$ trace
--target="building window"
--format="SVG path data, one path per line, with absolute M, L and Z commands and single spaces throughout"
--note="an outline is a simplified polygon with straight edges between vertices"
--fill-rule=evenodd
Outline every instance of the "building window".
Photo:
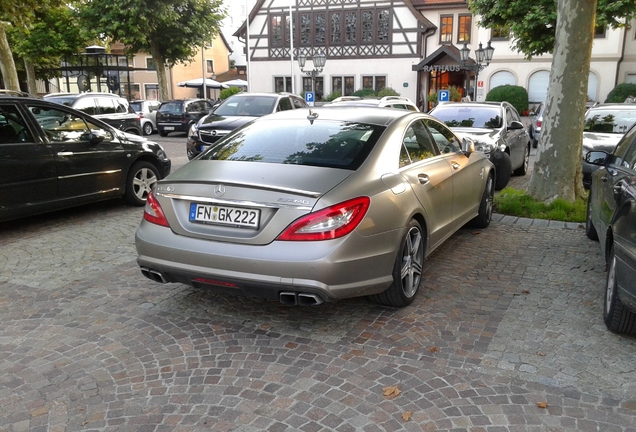
M 508 26 L 496 26 L 491 29 L 491 40 L 509 40 L 510 38 L 510 30 Z
M 206 72 L 209 74 L 214 74 L 214 71 L 213 60 L 206 60 Z
M 352 95 L 355 91 L 355 77 L 351 76 L 333 76 L 332 79 L 332 92 L 340 92 L 341 95 L 345 96 Z
M 452 43 L 453 21 L 453 15 L 442 15 L 440 19 L 440 43 Z
M 274 77 L 275 85 L 275 92 L 291 92 L 292 88 L 291 81 L 291 77 Z
M 466 43 L 470 43 L 471 39 L 472 15 L 459 15 L 458 20 L 458 43 L 461 44 Z
M 316 77 L 315 86 L 313 91 L 315 92 L 315 100 L 322 100 L 324 93 L 324 84 L 323 77 Z M 312 81 L 311 77 L 303 77 L 303 92 L 312 92 Z
M 327 30 L 326 15 L 323 13 L 316 13 L 314 16 L 314 41 L 316 45 L 325 46 L 327 38 L 326 33 L 327 35 Z
M 371 89 L 378 93 L 381 90 L 386 87 L 386 76 L 362 76 L 362 89 Z
M 146 60 L 146 69 L 150 71 L 154 71 L 156 70 L 153 58 L 151 57 L 147 57 Z
M 606 27 L 604 26 L 596 26 L 595 29 L 594 38 L 605 38 L 606 36 Z
M 345 12 L 345 44 L 357 44 L 357 12 Z
M 329 34 L 330 45 L 334 46 L 337 45 L 341 45 L 343 40 L 342 33 L 342 13 L 338 12 L 334 13 L 331 13 L 330 18 L 330 36 Z
M 371 10 L 366 10 L 361 12 L 361 39 L 362 43 L 369 44 L 374 42 L 374 12 Z
M 156 84 L 146 84 L 144 85 L 145 95 L 145 99 L 150 100 L 159 100 L 159 86 Z
M 383 10 L 379 10 L 378 12 L 377 39 L 378 43 L 389 43 L 390 14 L 390 10 L 387 9 Z
M 312 37 L 311 30 L 312 32 L 311 14 L 300 14 L 300 46 L 312 46 Z
M 283 46 L 283 29 L 282 16 L 272 15 L 269 22 L 270 26 L 269 30 L 270 42 L 270 46 L 279 47 Z

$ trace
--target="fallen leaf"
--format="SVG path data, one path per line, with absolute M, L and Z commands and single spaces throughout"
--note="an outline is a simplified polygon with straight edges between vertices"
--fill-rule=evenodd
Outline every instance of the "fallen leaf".
M 472 234 L 474 235 L 478 235 L 482 233 L 479 231 L 473 231 Z
M 435 353 L 439 352 L 439 348 L 435 346 L 431 346 L 433 347 L 429 347 L 428 350 L 431 353 Z
M 522 293 L 524 294 L 528 294 L 531 292 L 528 290 L 523 290 Z
M 393 398 L 398 396 L 401 392 L 399 389 L 397 385 L 389 387 L 384 387 L 383 390 L 383 396 L 387 398 Z
M 547 408 L 548 405 L 547 402 L 539 402 L 535 405 L 537 405 L 537 407 L 542 408 Z
M 546 356 L 546 354 L 542 352 L 538 352 L 537 355 L 542 356 Z
M 411 418 L 413 413 L 409 411 L 407 411 L 402 414 L 403 421 L 409 421 Z

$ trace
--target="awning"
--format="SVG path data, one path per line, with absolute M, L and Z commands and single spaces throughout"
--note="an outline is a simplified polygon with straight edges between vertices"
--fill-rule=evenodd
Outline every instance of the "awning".
M 177 86 L 182 87 L 194 88 L 198 88 L 203 86 L 203 77 L 177 83 Z M 206 88 L 222 89 L 230 87 L 224 83 L 223 83 L 210 79 L 205 78 L 205 84 Z

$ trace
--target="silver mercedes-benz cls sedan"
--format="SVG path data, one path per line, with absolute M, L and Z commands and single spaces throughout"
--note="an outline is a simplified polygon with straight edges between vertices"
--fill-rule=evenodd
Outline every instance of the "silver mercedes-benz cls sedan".
M 495 175 L 493 165 L 483 153 L 474 151 L 473 141 L 458 138 L 450 129 L 431 116 L 422 113 L 384 108 L 335 107 L 285 111 L 266 116 L 239 128 L 159 183 L 149 198 L 135 240 L 142 274 L 158 282 L 175 282 L 275 300 L 292 305 L 311 305 L 356 296 L 368 296 L 378 303 L 398 307 L 410 304 L 419 289 L 425 257 L 467 222 L 484 229 L 491 221 Z

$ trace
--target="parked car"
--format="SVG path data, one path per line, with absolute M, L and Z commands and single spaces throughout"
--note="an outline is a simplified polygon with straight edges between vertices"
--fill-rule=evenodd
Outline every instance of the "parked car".
M 324 106 L 367 106 L 384 107 L 414 111 L 419 111 L 416 105 L 409 99 L 405 97 L 395 96 L 387 96 L 380 98 L 365 98 L 354 96 L 343 96 L 335 99 Z
M 173 132 L 188 132 L 190 127 L 212 111 L 212 105 L 207 99 L 184 99 L 180 100 L 173 100 L 162 102 L 157 112 L 156 117 L 157 130 L 160 136 L 164 137 Z
M 161 103 L 159 101 L 151 100 L 137 100 L 130 102 L 132 108 L 140 117 L 142 131 L 144 135 L 149 135 L 157 130 L 156 121 L 156 117 L 157 111 Z
M 199 122 L 192 125 L 188 133 L 186 144 L 186 151 L 189 159 L 193 159 L 206 148 L 225 136 L 233 130 L 258 117 L 276 112 L 300 108 L 308 108 L 308 104 L 301 97 L 288 93 L 238 93 L 226 99 L 210 114 L 202 118 Z
M 592 151 L 586 154 L 586 162 L 599 167 L 591 175 L 591 185 L 588 197 L 587 215 L 585 228 L 588 238 L 600 241 L 601 250 L 607 263 L 607 276 L 604 300 L 603 319 L 609 330 L 620 333 L 636 334 L 636 126 L 632 126 L 630 130 L 625 134 L 612 152 L 602 151 Z
M 120 130 L 129 133 L 140 135 L 142 134 L 140 118 L 130 106 L 127 100 L 115 94 L 109 93 L 90 92 L 86 93 L 56 93 L 43 96 L 43 100 L 64 105 L 83 112 L 103 121 Z
M 546 105 L 544 102 L 539 104 L 531 113 L 532 118 L 531 123 L 528 129 L 528 133 L 532 141 L 533 148 L 538 148 L 538 142 L 540 137 L 543 120 Z
M 39 99 L 9 96 L 0 98 L 0 220 L 4 221 L 116 197 L 123 196 L 129 204 L 145 205 L 148 194 L 156 182 L 166 176 L 170 172 L 171 163 L 163 148 L 158 144 L 136 135 L 124 133 L 93 117 L 65 106 Z
M 491 160 L 496 167 L 496 190 L 501 190 L 507 185 L 512 174 L 522 176 L 527 173 L 531 148 L 530 138 L 516 109 L 507 102 L 449 102 L 437 106 L 429 113 L 443 122 L 460 136 L 470 138 L 476 143 L 476 150 L 484 152 Z
M 586 112 L 585 119 L 583 137 L 583 157 L 582 168 L 583 184 L 585 188 L 589 188 L 591 183 L 591 174 L 599 166 L 589 163 L 586 158 L 587 153 L 599 150 L 611 153 L 625 133 L 636 121 L 636 105 L 616 103 L 614 104 L 600 104 L 591 108 Z
M 423 113 L 400 110 L 345 107 L 286 110 L 255 119 L 226 136 L 157 185 L 148 200 L 143 219 L 136 233 L 137 260 L 143 274 L 156 282 L 175 282 L 274 300 L 291 305 L 314 305 L 347 297 L 368 296 L 377 303 L 398 307 L 410 304 L 420 285 L 425 258 L 463 225 L 471 222 L 479 228 L 490 225 L 494 191 L 494 167 L 483 153 L 474 151 L 472 140 L 461 139 L 439 121 Z

